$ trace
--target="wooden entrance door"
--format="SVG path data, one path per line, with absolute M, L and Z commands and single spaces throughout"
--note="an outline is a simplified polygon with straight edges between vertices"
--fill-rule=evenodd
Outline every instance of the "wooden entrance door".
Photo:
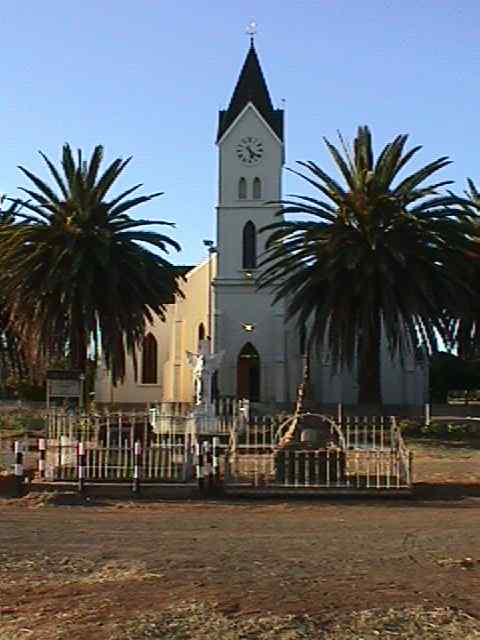
M 245 398 L 253 402 L 258 402 L 260 399 L 260 358 L 258 352 L 252 344 L 249 342 L 244 345 L 239 355 L 237 367 L 237 395 L 238 399 Z

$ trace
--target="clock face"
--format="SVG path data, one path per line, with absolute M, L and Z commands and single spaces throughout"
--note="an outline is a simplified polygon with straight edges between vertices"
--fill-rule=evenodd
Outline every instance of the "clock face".
M 257 164 L 263 158 L 263 143 L 258 138 L 252 137 L 243 137 L 236 148 L 236 152 L 237 156 L 242 163 L 249 165 Z

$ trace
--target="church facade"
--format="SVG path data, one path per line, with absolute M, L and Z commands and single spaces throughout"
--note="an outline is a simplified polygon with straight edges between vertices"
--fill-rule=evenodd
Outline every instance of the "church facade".
M 132 404 L 163 402 L 192 402 L 194 394 L 193 374 L 186 352 L 197 352 L 201 340 L 210 337 L 212 351 L 224 353 L 215 381 L 215 393 L 222 397 L 245 398 L 264 405 L 287 405 L 295 401 L 297 387 L 301 380 L 305 353 L 305 338 L 294 321 L 287 321 L 283 302 L 273 305 L 271 292 L 258 291 L 255 286 L 259 257 L 263 253 L 266 239 L 258 230 L 274 221 L 278 206 L 270 203 L 281 200 L 284 157 L 284 111 L 274 108 L 255 48 L 252 41 L 228 107 L 220 112 L 217 132 L 218 168 L 217 232 L 216 246 L 210 246 L 208 259 L 198 266 L 185 268 L 184 298 L 177 298 L 169 307 L 166 322 L 159 321 L 150 328 L 139 356 L 139 372 L 136 380 L 131 363 L 124 383 L 113 388 L 106 370 L 99 371 L 96 388 L 96 400 L 101 403 Z M 382 394 L 386 405 L 420 406 L 425 402 L 428 387 L 426 370 L 412 360 L 401 367 L 399 362 L 391 361 L 385 346 L 382 353 Z M 312 355 L 310 392 L 316 404 L 327 405 L 339 403 L 357 404 L 358 390 L 355 372 L 332 372 L 327 352 Z

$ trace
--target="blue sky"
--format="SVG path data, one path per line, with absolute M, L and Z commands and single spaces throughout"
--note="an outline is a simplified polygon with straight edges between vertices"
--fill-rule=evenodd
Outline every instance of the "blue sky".
M 412 143 L 425 146 L 418 158 L 422 165 L 443 154 L 455 161 L 441 175 L 456 181 L 456 191 L 463 190 L 467 175 L 480 182 L 480 153 L 478 149 L 478 93 L 480 4 L 475 0 L 293 0 L 287 3 L 271 0 L 234 2 L 185 0 L 175 3 L 158 0 L 84 0 L 80 3 L 52 0 L 3 3 L 0 18 L 2 36 L 0 145 L 0 192 L 17 195 L 17 187 L 27 184 L 16 167 L 20 164 L 46 177 L 38 149 L 57 161 L 65 141 L 90 153 L 96 143 L 105 145 L 107 160 L 134 155 L 121 187 L 143 182 L 146 193 L 165 191 L 165 195 L 141 210 L 143 216 L 177 223 L 172 235 L 183 245 L 182 253 L 171 257 L 175 263 L 195 263 L 204 256 L 203 238 L 214 238 L 217 159 L 214 144 L 218 110 L 227 106 L 249 45 L 244 26 L 253 18 L 259 23 L 256 46 L 275 106 L 286 108 L 286 164 L 293 167 L 296 160 L 314 160 L 332 171 L 321 136 L 334 140 L 338 128 L 350 140 L 359 124 L 371 125 L 377 150 L 398 133 L 410 133 Z M 305 190 L 296 177 L 285 175 L 284 193 Z

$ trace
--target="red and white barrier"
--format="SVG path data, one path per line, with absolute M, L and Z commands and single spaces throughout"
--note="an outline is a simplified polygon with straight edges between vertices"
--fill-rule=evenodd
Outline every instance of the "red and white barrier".
M 46 473 L 46 441 L 43 437 L 38 440 L 38 451 L 39 455 L 38 462 L 38 474 L 40 479 L 44 480 Z
M 78 442 L 77 455 L 78 467 L 77 471 L 78 479 L 78 489 L 80 493 L 83 493 L 85 489 L 86 465 L 86 450 L 85 443 L 81 441 Z
M 14 470 L 16 489 L 17 496 L 21 496 L 23 492 L 24 480 L 24 452 L 23 443 L 20 441 L 15 441 L 14 446 L 14 453 L 15 459 L 14 466 Z
M 134 445 L 134 459 L 133 480 L 133 484 L 132 491 L 136 494 L 140 494 L 141 473 L 142 463 L 142 447 L 141 442 L 137 441 Z

